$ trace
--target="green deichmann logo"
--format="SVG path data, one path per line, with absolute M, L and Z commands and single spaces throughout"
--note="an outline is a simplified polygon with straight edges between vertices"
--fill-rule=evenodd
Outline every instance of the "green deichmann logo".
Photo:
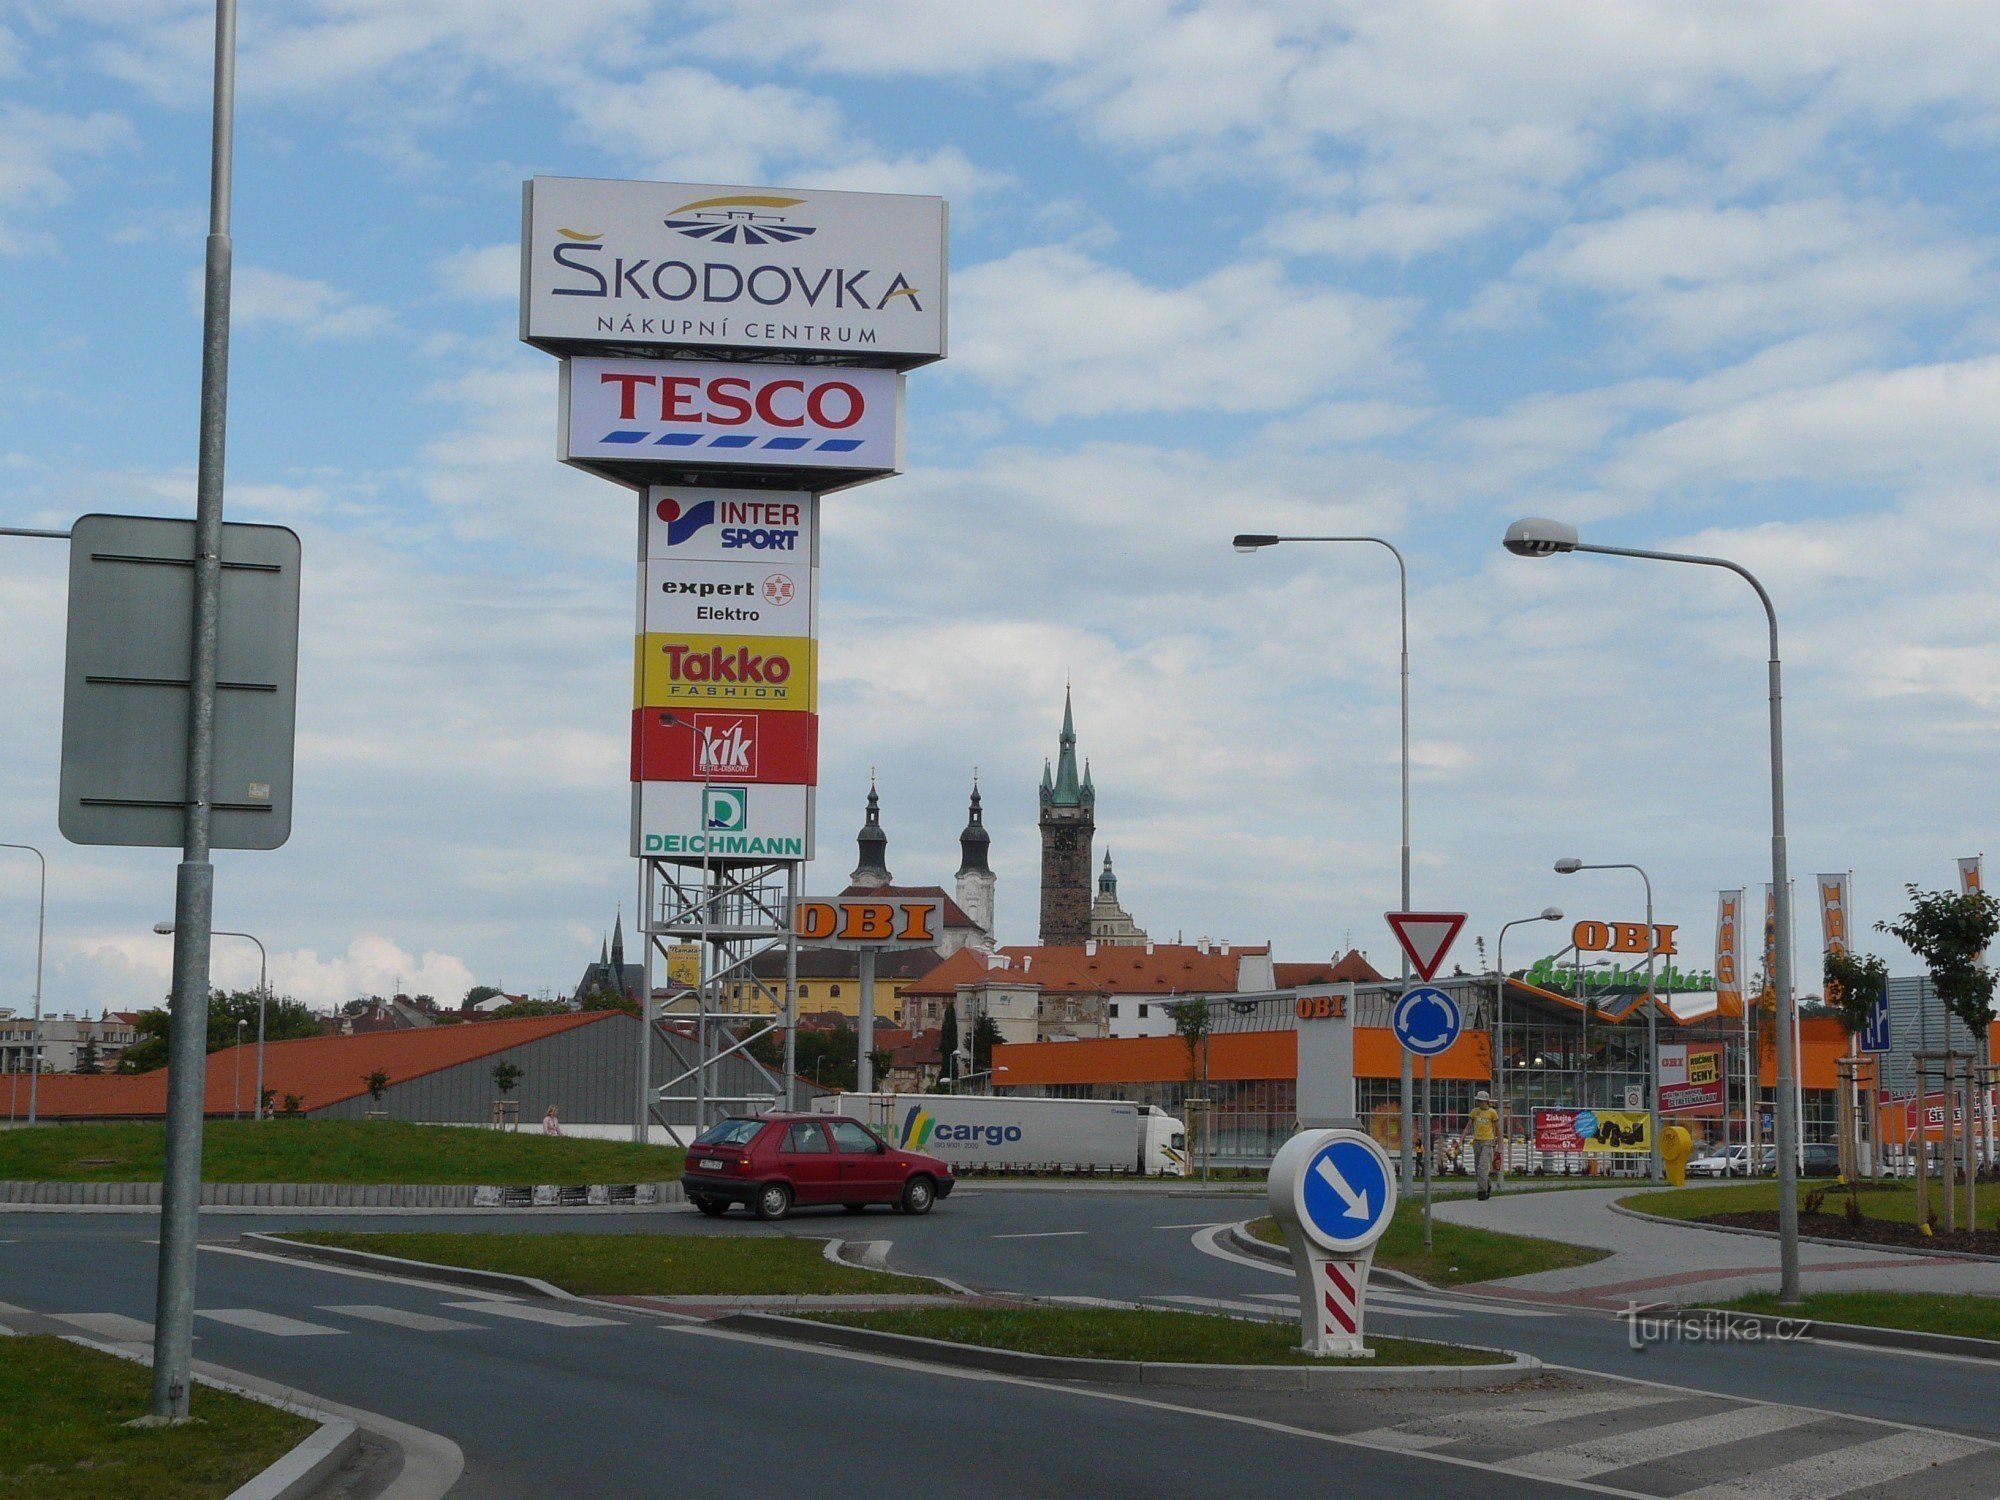
M 748 788 L 740 785 L 727 786 L 707 786 L 703 790 L 702 826 L 705 832 L 741 832 L 747 827 L 747 808 Z

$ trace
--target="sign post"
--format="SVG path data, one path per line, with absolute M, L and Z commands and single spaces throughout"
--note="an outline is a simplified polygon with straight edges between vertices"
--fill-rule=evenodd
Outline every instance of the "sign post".
M 842 896 L 826 900 L 802 900 L 794 903 L 793 934 L 802 945 L 857 951 L 859 979 L 857 1093 L 872 1094 L 874 1085 L 872 1057 L 875 1009 L 876 956 L 881 952 L 934 947 L 939 941 L 944 919 L 944 901 L 938 898 Z
M 1272 1162 L 1267 1187 L 1269 1205 L 1291 1249 L 1298 1291 L 1303 1351 L 1314 1355 L 1353 1358 L 1373 1357 L 1364 1340 L 1367 1283 L 1375 1246 L 1392 1220 L 1398 1197 L 1394 1165 L 1384 1149 L 1367 1134 L 1353 1129 L 1303 1131 L 1286 1142 Z
M 1429 985 L 1412 988 L 1403 995 L 1392 1012 L 1392 1028 L 1403 1049 L 1423 1060 L 1422 1108 L 1424 1155 L 1423 1192 L 1424 1245 L 1427 1251 L 1432 1248 L 1432 1196 L 1433 1166 L 1431 1058 L 1445 1051 L 1456 1041 L 1463 1027 L 1463 1018 L 1456 1000 L 1446 991 Z

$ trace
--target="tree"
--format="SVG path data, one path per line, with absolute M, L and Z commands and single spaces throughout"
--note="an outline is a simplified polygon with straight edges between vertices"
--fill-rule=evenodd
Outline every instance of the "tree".
M 635 1017 L 639 1016 L 640 1008 L 636 995 L 594 986 L 585 997 L 581 1006 L 582 1011 L 598 1011 L 615 1010 Z
M 476 984 L 468 989 L 463 1000 L 464 1007 L 469 1008 L 483 1001 L 504 994 L 501 989 L 492 985 Z
M 567 1014 L 573 1013 L 569 1004 L 553 1000 L 537 999 L 526 999 L 511 1002 L 496 1009 L 488 1017 L 497 1020 Z
M 939 1046 L 941 1062 L 939 1082 L 957 1078 L 959 1070 L 959 1029 L 955 1003 L 945 1005 L 941 1022 Z
M 364 1076 L 364 1084 L 373 1102 L 379 1106 L 390 1082 L 389 1074 L 378 1068 Z
M 1927 964 L 1933 989 L 1947 1010 L 1979 1038 L 1985 1039 L 1994 1014 L 1995 973 L 1984 965 L 1981 957 L 2000 932 L 2000 902 L 1983 890 L 1925 892 L 1912 883 L 1905 887 L 1912 907 L 1893 923 L 1876 923 L 1878 930 L 1895 937 Z
M 504 1061 L 493 1067 L 492 1076 L 495 1084 L 503 1096 L 510 1094 L 523 1076 L 523 1070 L 512 1061 Z
M 972 1073 L 991 1073 L 993 1047 L 1003 1040 L 999 1027 L 992 1017 L 982 1014 L 975 1020 L 972 1038 Z
M 99 1075 L 103 1071 L 96 1036 L 92 1034 L 86 1037 L 80 1052 L 75 1072 L 80 1075 Z
M 1177 1034 L 1182 1038 L 1187 1050 L 1188 1086 L 1191 1095 L 1198 1092 L 1202 1083 L 1211 1026 L 1210 1010 L 1206 999 L 1193 998 L 1169 1003 L 1166 1007 Z
M 1830 949 L 1825 953 L 1823 975 L 1825 1009 L 1837 1016 L 1843 1028 L 1851 1037 L 1866 1029 L 1874 1005 L 1884 992 L 1888 970 L 1883 959 L 1874 955 L 1857 955 L 1847 950 Z
M 212 1053 L 235 1044 L 237 1020 L 247 1022 L 247 1035 L 254 1038 L 258 1022 L 259 996 L 256 990 L 217 992 L 210 999 L 206 1051 Z M 167 1065 L 170 1011 L 160 1008 L 140 1013 L 135 1023 L 136 1041 L 125 1049 L 117 1066 L 121 1073 L 145 1073 Z M 273 996 L 267 1001 L 265 1011 L 265 1036 L 273 1041 L 322 1035 L 321 1017 L 299 1001 L 286 997 Z

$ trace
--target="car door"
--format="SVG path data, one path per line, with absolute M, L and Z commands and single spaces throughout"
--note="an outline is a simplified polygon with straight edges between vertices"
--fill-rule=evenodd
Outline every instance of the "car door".
M 818 1122 L 793 1122 L 786 1126 L 778 1148 L 779 1168 L 792 1182 L 795 1202 L 802 1205 L 837 1201 L 840 1195 L 840 1165 L 830 1146 L 824 1125 Z
M 878 1138 L 856 1121 L 836 1118 L 830 1125 L 841 1173 L 841 1197 L 845 1202 L 895 1202 L 902 1190 L 901 1167 Z

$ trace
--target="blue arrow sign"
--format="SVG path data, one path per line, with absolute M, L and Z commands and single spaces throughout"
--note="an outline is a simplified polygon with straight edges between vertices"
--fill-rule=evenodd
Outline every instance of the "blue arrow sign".
M 1420 986 L 1407 991 L 1396 1004 L 1391 1019 L 1396 1038 L 1406 1050 L 1420 1057 L 1434 1057 L 1446 1051 L 1459 1036 L 1464 1021 L 1458 1005 L 1450 994 L 1436 987 Z
M 1306 1229 L 1322 1243 L 1340 1253 L 1360 1250 L 1373 1243 L 1385 1230 L 1394 1205 L 1391 1171 L 1386 1154 L 1369 1139 L 1347 1136 L 1331 1140 L 1317 1151 L 1305 1166 L 1298 1199 Z
M 1876 1055 L 1892 1051 L 1888 999 L 1885 991 L 1876 996 L 1869 1010 L 1866 1025 L 1861 1035 L 1860 1051 Z

